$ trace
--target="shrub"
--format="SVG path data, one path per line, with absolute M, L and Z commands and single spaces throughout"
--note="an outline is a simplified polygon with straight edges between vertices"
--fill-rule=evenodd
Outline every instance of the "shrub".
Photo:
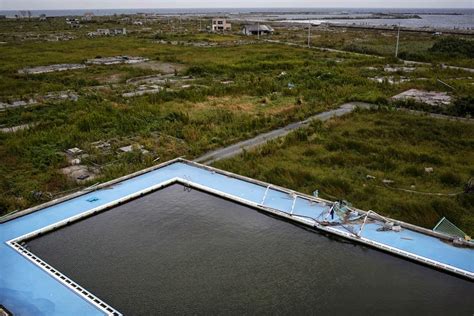
M 457 186 L 461 184 L 462 180 L 460 176 L 459 175 L 449 171 L 447 172 L 445 172 L 440 175 L 439 178 L 441 182 L 442 183 L 449 186 Z
M 470 95 L 472 96 L 467 96 L 459 98 L 456 99 L 453 104 L 452 109 L 455 115 L 462 116 L 471 115 L 469 116 L 474 116 L 474 96 Z
M 452 55 L 458 55 L 470 58 L 474 58 L 474 41 L 470 40 L 465 40 L 461 38 L 453 37 L 448 37 L 437 41 L 430 49 L 431 52 L 447 54 Z
M 418 168 L 414 166 L 410 166 L 404 169 L 403 174 L 413 177 L 421 177 L 424 175 L 424 171 L 420 168 Z

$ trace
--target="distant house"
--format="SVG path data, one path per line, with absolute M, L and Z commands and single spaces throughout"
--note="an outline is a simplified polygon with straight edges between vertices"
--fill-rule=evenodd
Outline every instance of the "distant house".
M 81 20 L 86 21 L 92 21 L 94 17 L 95 16 L 93 12 L 86 12 L 81 19 Z
M 244 25 L 241 30 L 242 34 L 247 35 L 259 35 L 257 34 L 264 35 L 269 35 L 273 33 L 273 28 L 269 26 L 262 24 L 253 24 L 251 25 Z
M 212 24 L 211 29 L 213 32 L 226 31 L 232 30 L 231 29 L 231 23 L 228 23 L 226 19 L 224 18 L 213 18 L 212 20 Z

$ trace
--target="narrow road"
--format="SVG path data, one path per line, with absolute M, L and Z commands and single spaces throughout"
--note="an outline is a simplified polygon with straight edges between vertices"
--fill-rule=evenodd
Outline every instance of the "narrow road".
M 282 137 L 297 129 L 308 125 L 311 121 L 316 120 L 324 121 L 350 113 L 358 107 L 361 108 L 368 108 L 374 106 L 370 104 L 359 102 L 351 102 L 342 105 L 336 109 L 327 111 L 310 117 L 302 121 L 290 124 L 284 127 L 261 134 L 251 139 L 246 140 L 227 147 L 221 148 L 206 154 L 194 160 L 196 162 L 206 164 L 210 164 L 216 161 L 234 156 L 239 154 L 246 150 L 256 147 L 276 138 Z
M 385 57 L 381 56 L 370 54 L 359 53 L 350 51 L 335 49 L 317 46 L 312 46 L 312 44 L 309 48 L 308 45 L 294 43 L 277 40 L 267 40 L 265 39 L 261 41 L 263 41 L 269 43 L 280 44 L 297 47 L 314 49 L 327 52 L 340 53 L 352 55 L 357 56 L 372 57 L 381 59 Z
M 474 73 L 474 69 L 472 68 L 461 67 L 457 66 L 453 66 L 449 65 L 441 64 L 441 68 L 446 69 L 451 69 L 465 71 L 469 72 Z M 433 66 L 433 64 L 431 63 L 425 62 L 421 62 L 405 60 L 399 59 L 401 60 L 407 65 L 416 65 Z
M 367 54 L 354 52 L 343 50 L 322 47 L 314 46 L 310 46 L 309 48 L 323 51 L 348 54 L 356 56 L 361 56 L 377 58 L 380 59 L 388 57 L 386 56 L 382 56 L 371 54 Z M 307 45 L 288 42 L 277 40 L 261 40 L 265 42 L 277 44 L 281 44 L 303 48 L 308 48 Z M 446 69 L 451 69 L 465 71 L 469 72 L 474 73 L 474 68 L 463 67 L 441 64 L 441 68 Z M 405 60 L 399 58 L 400 61 L 407 65 L 433 66 L 434 64 L 426 62 L 419 62 L 415 61 Z
M 326 121 L 332 118 L 342 116 L 351 113 L 357 108 L 368 109 L 377 105 L 361 102 L 350 102 L 342 105 L 338 109 L 331 110 L 312 116 L 307 119 L 287 125 L 287 126 L 258 135 L 256 137 L 222 148 L 210 152 L 193 160 L 196 162 L 209 165 L 216 161 L 235 156 L 241 153 L 245 150 L 248 150 L 264 144 L 271 140 L 282 137 L 299 128 L 307 126 L 311 121 L 315 120 Z M 474 124 L 474 119 L 450 116 L 401 108 L 396 109 L 416 115 L 428 116 L 432 118 L 456 121 L 460 121 Z

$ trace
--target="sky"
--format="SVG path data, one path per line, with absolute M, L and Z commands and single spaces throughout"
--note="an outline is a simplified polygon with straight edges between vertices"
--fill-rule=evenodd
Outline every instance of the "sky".
M 99 9 L 122 8 L 226 8 L 234 8 L 238 7 L 247 8 L 269 7 L 306 8 L 323 8 L 327 7 L 334 8 L 338 7 L 349 8 L 469 8 L 474 9 L 474 0 L 333 0 L 329 1 L 325 0 L 243 0 L 226 2 L 213 0 L 0 0 L 0 10 L 71 9 Z

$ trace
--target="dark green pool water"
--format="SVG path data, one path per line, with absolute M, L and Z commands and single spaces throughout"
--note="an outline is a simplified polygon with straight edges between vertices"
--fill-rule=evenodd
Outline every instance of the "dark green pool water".
M 243 206 L 197 190 L 185 191 L 182 186 L 176 184 L 28 242 L 31 251 L 115 308 L 127 315 L 183 314 L 259 314 L 408 315 L 474 315 L 474 283 L 369 248 L 322 235 Z

